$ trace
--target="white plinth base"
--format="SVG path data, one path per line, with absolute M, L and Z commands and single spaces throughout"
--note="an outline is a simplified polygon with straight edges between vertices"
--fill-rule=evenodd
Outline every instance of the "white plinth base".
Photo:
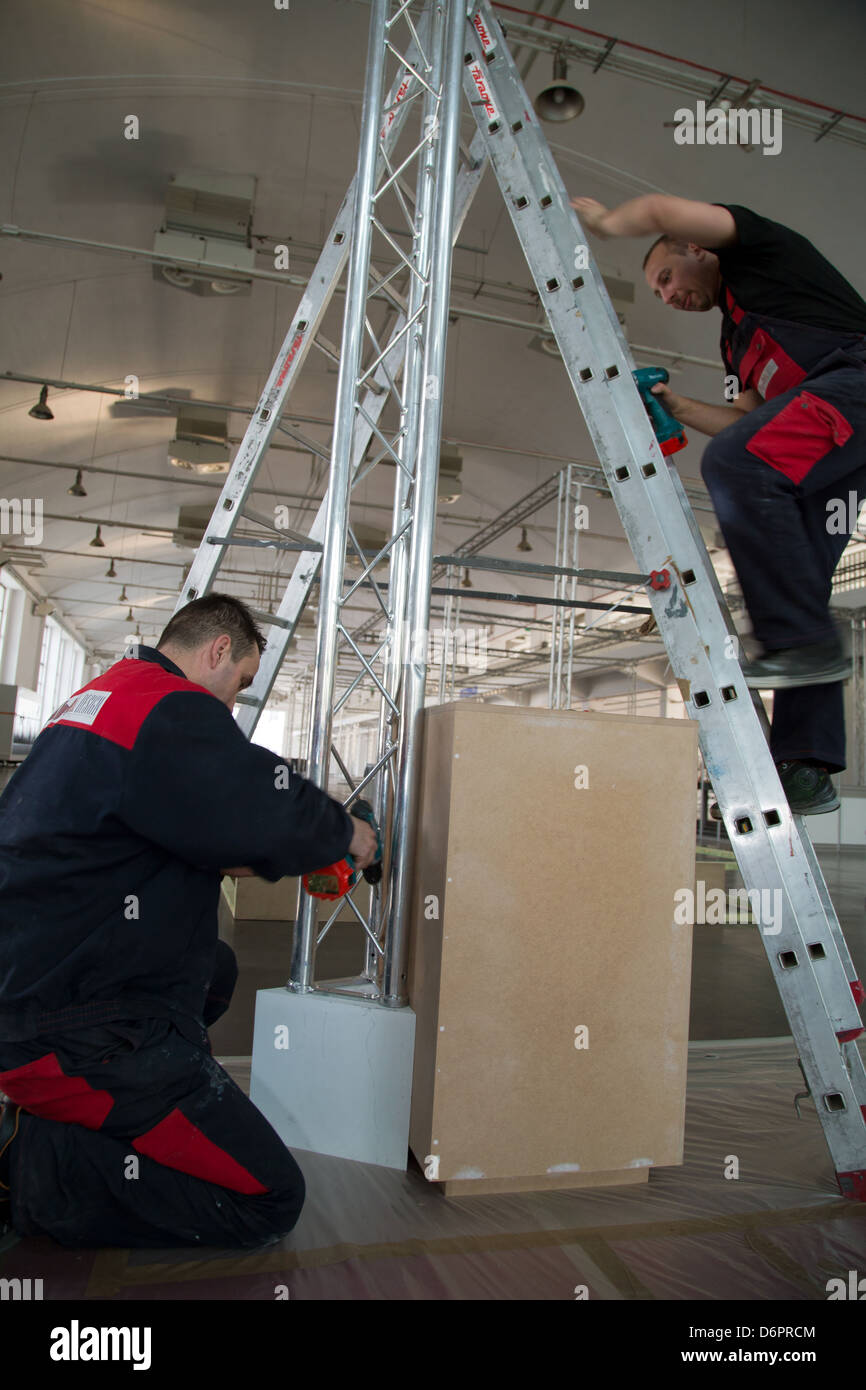
M 287 1146 L 402 1170 L 407 1167 L 416 1014 L 411 1008 L 387 1009 L 368 999 L 314 992 L 296 994 L 282 987 L 257 991 L 250 1097 Z

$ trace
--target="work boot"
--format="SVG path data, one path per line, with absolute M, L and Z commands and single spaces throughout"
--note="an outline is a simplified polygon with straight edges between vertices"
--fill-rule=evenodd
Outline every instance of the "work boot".
M 837 810 L 840 806 L 840 798 L 826 769 L 795 760 L 779 762 L 776 767 L 792 813 L 801 815 L 820 814 Z M 713 803 L 709 809 L 709 814 L 712 819 L 719 821 L 723 819 L 718 803 Z
M 849 679 L 852 673 L 852 661 L 844 657 L 839 639 L 830 639 L 823 642 L 766 653 L 760 658 L 740 664 L 747 686 L 760 689 L 778 689 L 836 682 Z

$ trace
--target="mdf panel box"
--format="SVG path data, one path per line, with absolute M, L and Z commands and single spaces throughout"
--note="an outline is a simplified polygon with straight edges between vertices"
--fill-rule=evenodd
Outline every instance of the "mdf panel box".
M 691 721 L 457 703 L 424 709 L 419 720 L 422 746 L 407 988 L 417 1021 L 409 1147 L 431 1180 L 445 1183 L 445 1192 L 466 1194 L 646 1181 L 649 1167 L 682 1164 L 689 1009 L 692 926 L 674 920 L 679 891 L 694 888 L 697 728 Z

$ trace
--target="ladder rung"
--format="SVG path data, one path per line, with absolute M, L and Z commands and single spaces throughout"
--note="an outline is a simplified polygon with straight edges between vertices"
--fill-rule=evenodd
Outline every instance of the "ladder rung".
M 206 540 L 209 545 L 226 547 L 235 546 L 253 548 L 273 548 L 293 552 L 309 550 L 314 551 L 321 551 L 323 547 L 320 543 L 311 542 L 303 538 L 293 541 L 287 541 L 241 537 L 227 537 L 207 536 Z
M 313 341 L 315 346 L 329 359 L 339 366 L 340 362 L 340 355 L 337 347 L 320 333 L 316 337 Z
M 312 550 L 322 550 L 321 543 L 311 540 L 301 533 L 287 527 L 280 527 L 256 511 L 244 506 L 241 511 L 241 515 L 246 519 L 272 530 L 281 537 L 288 541 L 296 541 L 302 543 L 305 548 Z
M 274 626 L 286 629 L 291 627 L 289 620 L 264 610 L 258 610 L 247 605 L 249 611 L 255 619 L 268 625 Z

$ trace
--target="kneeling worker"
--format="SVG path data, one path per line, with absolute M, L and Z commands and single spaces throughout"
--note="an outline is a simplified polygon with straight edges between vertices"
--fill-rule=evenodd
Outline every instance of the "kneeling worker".
M 227 1009 L 238 973 L 233 951 L 217 938 L 220 874 L 237 865 L 272 882 L 341 860 L 349 850 L 361 869 L 372 863 L 378 847 L 373 829 L 269 751 L 248 741 L 230 714 L 237 696 L 255 677 L 264 640 L 247 608 L 233 597 L 214 594 L 190 603 L 171 618 L 155 649 L 143 645 L 79 691 L 52 715 L 0 798 L 0 1090 L 8 1100 L 0 1114 L 0 1223 L 22 1235 L 48 1235 L 66 1247 L 258 1246 L 278 1240 L 294 1227 L 304 1203 L 305 1183 L 298 1165 L 270 1124 L 212 1057 L 206 1029 Z
M 675 419 L 713 438 L 703 455 L 702 469 L 763 656 L 742 666 L 749 687 L 775 690 L 770 746 L 791 810 L 801 814 L 827 813 L 841 805 L 829 773 L 845 769 L 843 683 L 851 674 L 829 607 L 833 573 L 857 521 L 858 510 L 866 498 L 866 302 L 805 237 L 742 206 L 706 203 L 650 194 L 609 210 L 591 198 L 571 199 L 585 229 L 602 238 L 659 234 L 643 259 L 646 282 L 663 304 L 689 312 L 722 311 L 721 354 L 726 372 L 736 379 L 739 393 L 732 405 L 714 405 L 677 395 L 663 385 L 652 388 Z

